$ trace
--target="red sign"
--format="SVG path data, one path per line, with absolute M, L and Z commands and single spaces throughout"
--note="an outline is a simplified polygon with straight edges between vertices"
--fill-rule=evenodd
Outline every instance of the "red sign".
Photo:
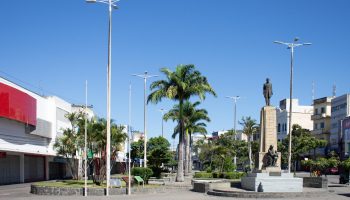
M 6 154 L 7 156 L 6 152 L 0 152 L 0 158 L 6 158 Z
M 2 117 L 18 121 L 27 124 L 31 125 L 36 126 L 36 99 L 25 93 L 8 85 L 1 83 L 0 84 L 0 117 Z

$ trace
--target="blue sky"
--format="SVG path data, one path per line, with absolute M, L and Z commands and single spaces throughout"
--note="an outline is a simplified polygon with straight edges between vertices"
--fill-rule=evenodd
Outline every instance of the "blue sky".
M 135 73 L 142 73 L 146 70 L 153 74 L 161 75 L 159 70 L 162 66 L 174 69 L 177 64 L 194 64 L 208 79 L 218 94 L 217 98 L 208 96 L 201 106 L 208 110 L 212 121 L 208 126 L 209 131 L 233 128 L 233 103 L 224 97 L 228 95 L 239 95 L 243 97 L 238 104 L 237 114 L 239 119 L 243 116 L 252 116 L 259 121 L 259 110 L 264 104 L 262 93 L 262 86 L 266 77 L 270 78 L 274 88 L 273 105 L 278 105 L 278 101 L 289 96 L 289 73 L 290 53 L 285 47 L 273 44 L 273 40 L 291 41 L 295 36 L 300 37 L 301 42 L 310 42 L 314 45 L 295 49 L 295 76 L 294 95 L 303 104 L 311 104 L 311 87 L 315 81 L 315 98 L 332 95 L 332 85 L 336 83 L 338 96 L 349 92 L 350 61 L 349 57 L 350 35 L 349 23 L 350 19 L 350 1 L 344 0 L 329 1 L 323 0 L 296 0 L 292 1 L 268 0 L 264 1 L 258 0 L 176 0 L 123 0 L 118 3 L 120 8 L 113 13 L 112 88 L 112 117 L 119 123 L 126 124 L 128 119 L 128 86 L 130 81 L 133 87 L 132 112 L 132 124 L 136 129 L 143 130 L 143 81 L 129 75 Z M 96 114 L 105 118 L 107 47 L 107 6 L 103 4 L 88 4 L 81 0 L 38 0 L 32 1 L 21 0 L 17 1 L 2 1 L 0 8 L 0 75 L 40 93 L 47 95 L 53 94 L 73 103 L 84 103 L 84 83 L 87 78 L 89 84 L 89 103 L 94 105 Z M 175 102 L 165 100 L 157 105 L 148 105 L 148 131 L 150 136 L 157 136 L 161 134 L 161 113 L 157 110 L 161 108 L 170 109 Z M 165 134 L 170 137 L 174 123 L 165 123 Z

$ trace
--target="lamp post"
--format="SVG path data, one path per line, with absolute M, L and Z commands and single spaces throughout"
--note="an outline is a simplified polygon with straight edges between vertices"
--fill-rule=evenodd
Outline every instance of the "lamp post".
M 144 166 L 146 169 L 147 165 L 147 131 L 146 120 L 147 104 L 146 97 L 146 93 L 147 79 L 150 78 L 159 76 L 157 75 L 149 75 L 147 71 L 145 71 L 144 74 L 133 74 L 131 75 L 141 78 L 145 79 L 144 80 Z
M 132 87 L 130 82 L 129 87 L 129 109 L 128 130 L 128 195 L 131 195 L 131 163 L 131 95 Z
M 87 119 L 88 115 L 87 110 L 87 95 L 88 89 L 87 91 L 88 83 L 86 79 L 85 86 L 85 114 L 84 135 L 84 153 L 85 151 L 84 160 L 85 158 L 84 163 L 84 196 L 87 196 L 87 182 L 88 178 L 87 177 Z
M 120 0 L 86 0 L 86 2 L 91 3 L 96 3 L 96 2 L 108 4 L 109 10 L 109 19 L 108 40 L 108 54 L 107 75 L 107 130 L 106 151 L 106 196 L 109 196 L 110 178 L 110 131 L 111 123 L 110 125 L 111 119 L 110 114 L 111 90 L 111 48 L 112 20 L 112 9 L 116 9 L 117 5 L 115 4 Z
M 299 39 L 300 38 L 295 38 L 293 42 L 292 43 L 288 43 L 279 41 L 274 41 L 274 43 L 279 44 L 286 45 L 288 50 L 289 48 L 291 53 L 290 73 L 290 97 L 289 108 L 290 106 L 289 115 L 289 125 L 288 129 L 289 139 L 289 143 L 288 162 L 288 171 L 290 174 L 291 170 L 291 158 L 292 154 L 291 150 L 292 140 L 292 107 L 293 89 L 293 73 L 294 55 L 294 48 L 301 46 L 307 45 L 311 45 L 311 43 L 297 43 Z
M 226 96 L 226 98 L 231 99 L 234 101 L 234 135 L 235 133 L 234 137 L 235 141 L 237 139 L 236 132 L 236 110 L 237 110 L 236 108 L 237 100 L 241 98 L 240 96 Z M 234 159 L 234 163 L 236 166 L 237 160 L 237 158 L 235 154 Z
M 161 112 L 162 119 L 161 117 L 162 120 L 161 126 L 162 125 L 161 127 L 162 131 L 162 137 L 164 137 L 164 121 L 163 116 L 164 118 L 164 112 L 168 111 L 167 110 L 162 108 L 158 110 Z

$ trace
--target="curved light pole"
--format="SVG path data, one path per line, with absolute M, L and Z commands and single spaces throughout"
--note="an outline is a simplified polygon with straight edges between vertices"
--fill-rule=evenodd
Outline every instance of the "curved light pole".
M 296 42 L 300 39 L 296 37 L 292 43 L 288 43 L 279 41 L 274 41 L 274 43 L 279 44 L 286 45 L 288 50 L 289 48 L 291 53 L 290 73 L 290 100 L 289 104 L 290 108 L 289 113 L 289 126 L 288 130 L 289 138 L 289 143 L 288 162 L 288 171 L 290 174 L 291 170 L 291 158 L 292 154 L 291 150 L 292 140 L 292 107 L 293 89 L 293 73 L 294 55 L 294 48 L 301 46 L 307 45 L 311 45 L 311 43 L 298 43 Z
M 237 100 L 241 98 L 240 96 L 226 96 L 226 98 L 231 99 L 234 101 L 234 135 L 235 133 L 234 137 L 235 141 L 237 139 L 236 132 L 236 122 L 237 124 L 236 120 L 237 122 L 236 117 L 236 108 Z M 234 159 L 234 163 L 236 166 L 237 162 L 237 157 L 235 154 Z
M 145 71 L 144 74 L 132 74 L 132 76 L 136 76 L 144 79 L 144 166 L 146 169 L 147 165 L 147 133 L 146 135 L 147 131 L 146 120 L 147 114 L 146 116 L 147 108 L 146 93 L 147 79 L 150 78 L 159 76 L 157 75 L 149 75 L 147 71 Z
M 111 126 L 110 122 L 111 122 L 110 112 L 111 92 L 111 48 L 112 20 L 112 9 L 117 9 L 117 5 L 115 4 L 120 0 L 86 0 L 86 2 L 91 3 L 97 3 L 95 2 L 108 4 L 109 8 L 109 19 L 108 40 L 108 55 L 107 76 L 107 130 L 106 151 L 106 196 L 109 196 L 110 178 L 110 132 Z

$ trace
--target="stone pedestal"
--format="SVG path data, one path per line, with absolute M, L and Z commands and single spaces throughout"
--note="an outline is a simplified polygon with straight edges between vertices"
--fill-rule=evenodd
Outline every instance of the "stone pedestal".
M 272 151 L 277 151 L 277 141 L 276 108 L 271 106 L 266 106 L 261 109 L 260 132 L 260 149 L 258 155 L 256 155 L 254 173 L 250 173 L 245 177 L 242 178 L 241 181 L 242 188 L 248 190 L 258 192 L 303 192 L 303 179 L 299 178 L 294 178 L 293 174 L 287 173 L 281 173 L 281 154 L 282 153 L 278 152 L 278 158 L 275 166 L 267 166 L 267 154 L 271 145 L 274 147 Z
M 282 173 L 278 174 L 270 173 L 251 173 L 246 177 L 242 178 L 241 184 L 244 189 L 257 192 L 303 192 L 303 179 L 301 178 L 294 178 L 293 174 L 291 173 Z
M 260 146 L 259 153 L 256 158 L 256 169 L 260 170 L 264 170 L 266 167 L 266 155 L 271 144 L 274 148 L 274 151 L 277 151 L 277 131 L 276 108 L 271 106 L 266 106 L 261 109 L 260 123 Z M 280 168 L 281 164 L 281 154 L 282 153 L 278 152 L 278 159 L 276 165 L 276 166 Z

